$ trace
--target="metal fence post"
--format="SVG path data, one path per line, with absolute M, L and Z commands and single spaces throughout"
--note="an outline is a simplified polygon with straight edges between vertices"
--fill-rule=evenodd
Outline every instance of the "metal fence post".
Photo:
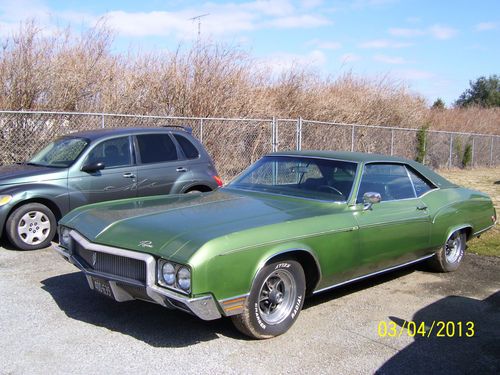
M 475 139 L 473 135 L 472 137 L 471 154 L 471 167 L 474 168 L 474 160 L 475 144 Z
M 394 154 L 394 129 L 391 129 L 391 140 L 390 155 L 393 156 Z
M 299 152 L 300 151 L 302 147 L 301 142 L 302 144 L 302 127 L 303 121 L 301 117 L 298 118 L 297 127 L 297 131 L 296 148 Z
M 105 117 L 103 113 L 101 116 L 101 127 L 104 128 L 105 128 Z
M 448 168 L 451 168 L 452 166 L 452 156 L 453 140 L 453 133 L 450 133 L 450 146 L 449 153 Z
M 355 151 L 354 150 L 355 134 L 355 127 L 356 126 L 352 125 L 351 138 L 351 152 Z
M 493 166 L 493 150 L 494 136 L 491 137 L 490 152 L 490 167 Z
M 203 118 L 201 118 L 200 121 L 200 142 L 203 143 Z
M 271 136 L 272 136 L 271 142 L 272 148 L 272 152 L 276 152 L 276 119 L 274 116 L 272 119 L 272 132 Z

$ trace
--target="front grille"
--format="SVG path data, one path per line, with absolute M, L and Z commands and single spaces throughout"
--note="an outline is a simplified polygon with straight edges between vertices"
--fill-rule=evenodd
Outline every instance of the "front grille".
M 105 253 L 88 250 L 84 248 L 75 241 L 74 255 L 78 257 L 80 261 L 83 261 L 86 268 L 98 272 L 105 273 L 139 281 L 145 283 L 146 281 L 146 263 L 143 261 L 131 258 Z

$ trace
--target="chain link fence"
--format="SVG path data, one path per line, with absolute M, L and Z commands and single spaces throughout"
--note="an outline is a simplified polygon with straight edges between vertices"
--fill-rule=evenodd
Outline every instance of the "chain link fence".
M 6 165 L 27 160 L 40 149 L 56 137 L 80 131 L 102 128 L 132 127 L 185 126 L 192 128 L 194 135 L 203 143 L 215 162 L 221 176 L 227 181 L 264 154 L 275 151 L 310 149 L 373 152 L 415 159 L 417 152 L 417 129 L 312 121 L 300 119 L 243 119 L 175 117 L 86 113 L 0 111 L 0 165 Z M 427 131 L 424 163 L 434 168 L 453 167 L 462 167 L 468 152 L 470 165 L 474 167 L 483 166 L 495 166 L 500 164 L 500 136 L 492 135 Z

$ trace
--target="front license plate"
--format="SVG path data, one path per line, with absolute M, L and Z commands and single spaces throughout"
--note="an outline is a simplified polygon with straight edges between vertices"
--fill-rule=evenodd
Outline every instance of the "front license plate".
M 108 281 L 92 277 L 93 284 L 94 286 L 94 290 L 106 296 L 114 299 L 114 296 Z

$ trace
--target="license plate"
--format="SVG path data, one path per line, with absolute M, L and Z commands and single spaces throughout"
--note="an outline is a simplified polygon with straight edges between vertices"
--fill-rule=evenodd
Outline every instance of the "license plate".
M 107 281 L 92 277 L 93 284 L 94 286 L 94 290 L 106 296 L 114 299 L 114 296 L 108 281 Z

